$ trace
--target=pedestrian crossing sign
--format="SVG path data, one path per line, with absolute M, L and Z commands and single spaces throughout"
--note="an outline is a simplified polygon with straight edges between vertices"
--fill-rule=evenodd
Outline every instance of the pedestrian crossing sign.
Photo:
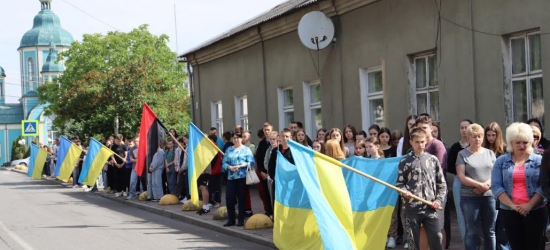
M 37 120 L 22 120 L 21 124 L 22 126 L 22 136 L 37 136 L 39 135 L 39 131 L 38 127 L 39 121 Z

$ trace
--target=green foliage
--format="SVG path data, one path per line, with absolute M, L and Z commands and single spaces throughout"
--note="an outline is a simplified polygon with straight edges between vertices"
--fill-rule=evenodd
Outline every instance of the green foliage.
M 27 157 L 23 157 L 26 155 L 26 147 L 25 145 L 21 145 L 17 142 L 23 139 L 20 135 L 17 139 L 12 142 L 11 161 L 13 161 L 26 158 Z M 30 152 L 29 150 L 29 154 L 30 156 Z
M 78 135 L 81 139 L 88 135 L 97 136 L 113 135 L 115 117 L 119 117 L 119 132 L 126 136 L 134 136 L 139 130 L 143 103 L 148 103 L 167 128 L 176 128 L 180 133 L 187 131 L 187 124 L 190 120 L 187 90 L 182 87 L 185 77 L 182 64 L 176 63 L 176 54 L 170 50 L 167 44 L 169 38 L 165 35 L 155 36 L 149 32 L 146 24 L 127 33 L 116 31 L 104 35 L 100 34 L 84 35 L 82 42 L 74 42 L 68 51 L 60 53 L 59 60 L 65 60 L 66 69 L 63 75 L 51 82 L 38 87 L 39 101 L 52 103 L 46 112 L 58 115 L 53 125 L 63 134 Z

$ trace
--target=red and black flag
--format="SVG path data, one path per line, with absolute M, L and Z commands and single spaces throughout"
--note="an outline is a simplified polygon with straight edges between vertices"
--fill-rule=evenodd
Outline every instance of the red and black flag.
M 164 140 L 166 135 L 166 129 L 160 121 L 155 114 L 146 103 L 144 103 L 142 116 L 140 130 L 140 138 L 135 169 L 137 173 L 141 178 L 144 172 L 148 171 L 154 155 L 157 152 L 158 148 Z

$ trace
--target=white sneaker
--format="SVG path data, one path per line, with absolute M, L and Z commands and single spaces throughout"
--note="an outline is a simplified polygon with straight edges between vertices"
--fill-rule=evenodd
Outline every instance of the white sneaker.
M 85 188 L 84 191 L 86 192 L 90 192 L 91 190 L 91 188 Z
M 179 202 L 183 204 L 186 203 L 188 199 L 186 197 Z
M 115 192 L 115 197 L 120 197 L 121 195 L 120 191 L 119 193 L 118 191 L 116 194 Z
M 127 197 L 128 196 L 126 192 L 124 191 L 122 194 L 123 197 Z
M 409 248 L 409 244 L 407 243 L 405 243 L 404 248 L 404 249 L 408 249 Z
M 387 248 L 391 248 L 392 249 L 396 247 L 396 243 L 394 237 L 389 237 L 388 243 L 387 244 Z
M 77 185 L 75 185 L 71 188 L 75 188 L 73 189 L 80 187 Z
M 83 189 L 87 189 L 89 187 L 87 185 L 83 185 L 82 187 Z

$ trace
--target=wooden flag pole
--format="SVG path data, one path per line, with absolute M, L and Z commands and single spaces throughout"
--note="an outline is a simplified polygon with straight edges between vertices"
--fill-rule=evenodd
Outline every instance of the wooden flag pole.
M 327 156 L 320 154 L 316 154 L 316 156 L 319 156 L 324 159 L 332 163 L 343 167 L 353 172 L 370 179 L 376 182 L 394 190 L 401 194 L 405 194 L 406 192 L 392 185 L 377 178 L 360 171 L 354 168 L 344 164 L 341 162 Z M 411 193 L 411 197 L 421 202 L 430 206 L 432 206 L 433 202 L 423 199 Z M 440 207 L 439 210 L 443 209 L 444 208 Z
M 174 141 L 187 156 L 188 154 L 187 152 L 183 147 L 178 141 L 172 134 L 168 132 L 168 133 Z

